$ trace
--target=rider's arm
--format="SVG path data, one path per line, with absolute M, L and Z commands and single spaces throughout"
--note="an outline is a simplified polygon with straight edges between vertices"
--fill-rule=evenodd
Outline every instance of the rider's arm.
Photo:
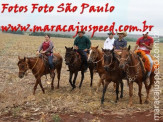
M 151 43 L 150 46 L 149 46 L 145 44 L 144 45 L 147 49 L 152 50 L 153 46 L 153 43 Z
M 139 45 L 137 43 L 134 48 L 133 53 L 136 49 L 137 51 L 137 49 Z
M 137 51 L 137 47 L 138 48 L 140 44 L 140 41 L 142 38 L 143 37 L 139 38 L 136 42 L 136 44 L 133 50 L 133 53 L 136 49 Z
M 46 52 L 50 52 L 53 48 L 54 47 L 52 41 L 50 41 L 49 46 L 45 51 Z
M 90 49 L 91 45 L 91 41 L 86 37 L 87 43 L 87 49 Z
M 124 46 L 125 47 L 127 47 L 127 41 L 125 39 Z
M 147 48 L 147 49 L 152 50 L 153 46 L 153 43 L 154 41 L 152 37 L 149 38 L 151 38 L 150 45 L 149 46 L 144 43 L 143 45 Z

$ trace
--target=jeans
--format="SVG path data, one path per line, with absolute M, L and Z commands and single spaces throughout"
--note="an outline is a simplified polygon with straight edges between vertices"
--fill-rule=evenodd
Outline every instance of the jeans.
M 148 54 L 146 54 L 150 62 L 150 70 L 147 74 L 147 77 L 149 77 L 152 71 L 153 65 L 153 61 L 150 55 Z
M 85 50 L 80 50 L 78 49 L 77 51 L 81 56 L 83 62 L 87 67 L 87 52 L 83 51 Z
M 50 69 L 54 69 L 53 58 L 53 56 L 48 56 L 48 61 L 50 68 Z

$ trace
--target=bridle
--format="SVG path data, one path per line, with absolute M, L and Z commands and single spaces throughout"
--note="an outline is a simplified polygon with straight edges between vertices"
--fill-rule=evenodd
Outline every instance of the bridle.
M 26 71 L 30 69 L 28 64 L 25 60 L 26 67 L 27 65 L 27 70 L 25 71 L 18 71 L 25 74 Z M 33 70 L 38 62 L 39 58 L 38 56 L 37 59 L 35 63 L 31 69 L 32 70 Z M 33 75 L 37 75 L 42 67 L 44 65 L 41 65 L 40 69 Z M 43 61 L 43 57 L 42 55 L 42 59 Z
M 111 62 L 108 64 L 104 66 L 110 67 L 110 65 L 111 65 L 113 61 L 113 57 L 111 53 L 111 56 L 104 53 L 104 56 L 102 57 L 106 56 L 107 57 L 111 57 Z
M 102 58 L 97 61 L 91 61 L 91 62 L 96 64 L 103 60 L 103 55 Z
M 127 75 L 127 79 L 129 80 L 130 83 L 131 81 L 135 81 L 138 76 L 140 67 L 139 67 L 140 61 L 138 61 L 138 63 L 136 65 L 133 66 L 130 66 L 128 63 L 130 62 L 128 60 L 129 60 L 130 57 L 131 56 L 131 52 L 130 51 L 128 57 L 127 58 L 122 58 L 120 59 L 120 63 L 122 60 L 125 61 L 125 64 L 124 65 L 127 65 L 126 74 Z M 129 71 L 129 68 L 134 68 L 137 67 L 137 71 L 136 74 L 134 76 L 131 76 L 130 71 Z M 131 60 L 130 61 L 131 61 Z M 128 61 L 128 62 L 127 62 Z

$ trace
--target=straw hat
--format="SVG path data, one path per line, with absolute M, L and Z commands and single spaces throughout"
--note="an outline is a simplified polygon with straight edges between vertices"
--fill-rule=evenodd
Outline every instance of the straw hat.
M 81 30 L 80 31 L 79 29 L 77 33 L 81 33 L 85 34 L 85 31 Z
M 117 32 L 117 36 L 119 34 L 123 34 L 125 38 L 127 36 L 127 32 L 123 31 L 119 32 Z

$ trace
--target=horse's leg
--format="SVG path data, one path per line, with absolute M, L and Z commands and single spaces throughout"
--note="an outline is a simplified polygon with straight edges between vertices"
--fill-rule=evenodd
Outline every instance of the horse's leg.
M 121 81 L 120 83 L 121 87 L 121 93 L 120 98 L 123 98 L 123 90 L 124 84 L 122 80 Z
M 81 88 L 84 77 L 84 71 L 81 71 L 81 81 L 79 87 L 80 88 Z
M 113 86 L 115 92 L 116 90 L 116 83 L 113 82 Z
M 69 79 L 70 84 L 73 88 L 72 79 L 73 73 L 71 71 L 70 73 L 69 76 L 70 74 Z
M 77 76 L 78 74 L 78 72 L 76 72 L 73 80 L 73 89 L 76 88 L 76 84 L 75 86 Z
M 98 92 L 99 89 L 102 83 L 103 83 L 103 89 L 104 87 L 104 82 L 102 78 L 100 78 L 97 86 L 96 92 Z
M 37 78 L 36 81 L 34 88 L 33 95 L 35 95 L 35 92 L 37 88 L 37 86 L 39 83 L 39 78 Z
M 106 91 L 107 88 L 110 82 L 111 81 L 106 81 L 104 85 L 102 98 L 101 99 L 101 104 L 105 103 L 104 102 L 104 98 Z
M 45 94 L 45 91 L 42 85 L 41 80 L 40 78 L 39 84 L 41 88 L 43 93 Z
M 119 95 L 118 97 L 119 93 L 119 81 L 116 81 L 116 102 L 115 100 L 116 104 L 119 99 Z
M 54 84 L 55 72 L 54 73 L 54 77 L 52 77 L 51 88 L 51 90 L 54 90 Z
M 142 95 L 141 97 L 142 93 L 141 95 L 142 86 L 142 82 L 139 82 L 138 84 L 139 88 L 139 92 L 138 93 L 140 101 L 140 104 L 142 104 Z
M 90 87 L 92 87 L 93 79 L 93 68 L 90 67 L 89 69 L 90 71 L 91 80 Z
M 59 89 L 60 76 L 61 71 L 61 67 L 59 68 L 57 68 L 57 74 L 58 82 L 57 89 Z
M 128 105 L 129 107 L 132 106 L 132 102 L 133 92 L 133 82 L 130 82 L 129 85 L 129 104 Z
M 146 82 L 144 83 L 145 85 L 146 90 L 147 94 L 145 102 L 147 105 L 149 102 L 149 96 L 150 90 L 152 86 L 154 83 L 154 73 L 151 73 L 150 80 L 150 84 L 148 86 Z

